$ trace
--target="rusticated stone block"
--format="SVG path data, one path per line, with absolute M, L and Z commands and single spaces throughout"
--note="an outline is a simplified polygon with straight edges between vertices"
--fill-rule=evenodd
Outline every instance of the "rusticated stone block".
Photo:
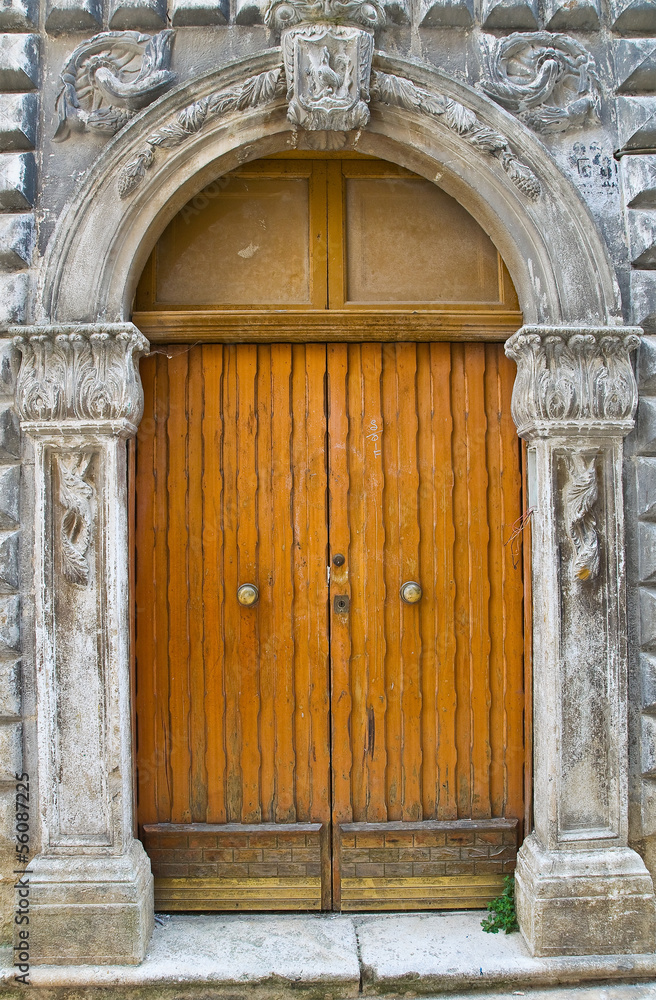
M 19 422 L 15 411 L 12 404 L 0 405 L 0 462 L 6 461 L 10 462 L 14 459 L 18 458 L 20 454 L 20 431 Z
M 656 39 L 623 39 L 618 41 L 614 48 L 614 61 L 617 86 L 617 94 L 646 95 L 656 93 Z
M 628 213 L 628 224 L 629 244 L 632 267 L 636 269 L 651 270 L 656 269 L 656 212 L 633 210 Z
M 159 29 L 165 27 L 167 23 L 167 10 L 165 0 L 112 0 L 109 22 L 110 27 L 114 29 Z
M 637 353 L 637 370 L 636 374 L 639 391 L 640 396 L 656 396 L 656 337 L 652 336 L 642 336 Z
M 642 689 L 642 706 L 647 709 L 656 708 L 656 657 L 647 653 L 641 653 L 640 658 L 640 673 Z
M 620 161 L 620 170 L 625 197 L 628 207 L 638 209 L 651 209 L 656 208 L 656 166 L 653 155 L 644 155 L 635 154 L 628 156 L 624 156 Z
M 538 27 L 538 10 L 536 0 L 484 0 L 482 13 L 483 25 L 486 29 L 512 29 L 533 30 Z
M 18 652 L 20 648 L 20 598 L 16 595 L 0 596 L 0 654 L 13 653 Z
M 21 214 L 19 215 L 0 216 L 0 268 L 13 269 L 23 268 L 30 265 L 35 241 L 34 218 L 32 214 Z
M 656 590 L 648 587 L 641 587 L 639 591 L 640 613 L 640 643 L 642 648 L 647 651 L 656 650 Z
M 556 31 L 585 30 L 594 30 L 599 27 L 600 19 L 599 0 L 547 0 L 545 7 L 545 21 L 549 30 Z
M 429 27 L 468 27 L 472 25 L 474 18 L 473 0 L 420 0 L 420 7 L 419 20 L 420 26 Z
M 643 396 L 639 400 L 637 412 L 636 427 L 636 434 L 639 451 L 643 454 L 656 454 L 656 398 Z
M 20 722 L 5 722 L 0 723 L 0 781 L 13 780 L 14 775 L 22 772 L 22 726 Z
M 0 34 L 0 90 L 16 92 L 28 91 L 37 87 L 39 80 L 39 40 L 36 34 L 11 34 Z
M 37 0 L 10 0 L 0 8 L 0 32 L 22 32 L 34 30 L 38 23 L 38 5 Z
M 610 11 L 613 30 L 619 33 L 642 33 L 649 34 L 653 33 L 656 20 L 656 4 L 651 0 L 610 0 Z
M 0 152 L 21 151 L 33 150 L 36 143 L 36 133 L 38 114 L 38 99 L 36 94 L 1 94 L 0 99 Z
M 32 207 L 34 203 L 36 187 L 36 167 L 33 153 L 7 154 L 0 158 L 0 211 L 20 212 Z
M 79 31 L 95 32 L 102 24 L 102 0 L 53 0 L 48 3 L 45 25 L 47 31 L 52 34 Z
M 21 692 L 20 688 L 21 674 L 21 664 L 19 660 L 0 660 L 0 717 L 19 716 L 21 711 Z
M 0 593 L 11 593 L 18 590 L 19 584 L 18 558 L 19 554 L 19 531 L 0 533 Z
M 224 25 L 228 23 L 230 13 L 228 0 L 183 0 L 174 0 L 171 9 L 171 21 L 174 27 L 212 25 Z
M 644 777 L 656 778 L 656 713 L 646 712 L 642 712 L 640 729 L 641 741 L 641 771 Z
M 618 130 L 621 149 L 630 150 L 641 150 L 653 148 L 656 143 L 656 98 L 617 96 Z
M 641 582 L 650 583 L 656 583 L 656 523 L 650 522 L 643 522 L 639 524 L 638 535 L 638 550 L 639 578 Z
M 633 270 L 630 277 L 631 295 L 631 310 L 632 322 L 640 325 L 649 333 L 656 332 L 656 271 L 639 271 Z
M 656 520 L 656 458 L 640 458 L 635 460 L 637 511 L 638 517 L 648 520 Z

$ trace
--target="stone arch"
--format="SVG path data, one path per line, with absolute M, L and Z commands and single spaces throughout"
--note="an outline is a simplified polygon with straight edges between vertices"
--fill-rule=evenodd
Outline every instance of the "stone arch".
M 129 319 L 135 285 L 149 253 L 162 230 L 184 203 L 212 180 L 241 163 L 301 145 L 309 133 L 294 131 L 287 120 L 285 99 L 276 95 L 270 102 L 213 120 L 172 149 L 148 146 L 147 139 L 194 102 L 216 92 L 241 87 L 248 78 L 275 68 L 280 62 L 279 50 L 271 50 L 256 58 L 243 59 L 172 92 L 141 113 L 104 150 L 83 179 L 62 215 L 46 254 L 42 293 L 33 318 L 39 323 L 121 322 Z M 410 80 L 425 91 L 446 96 L 476 115 L 480 123 L 505 137 L 515 156 L 532 171 L 540 186 L 540 195 L 532 200 L 503 169 L 501 159 L 477 147 L 455 128 L 449 128 L 435 115 L 393 107 L 372 99 L 370 125 L 347 140 L 360 151 L 392 160 L 436 182 L 465 206 L 494 240 L 512 275 L 526 323 L 614 325 L 621 322 L 618 289 L 606 248 L 579 193 L 528 129 L 476 90 L 426 66 L 381 56 L 374 59 L 374 68 Z M 155 150 L 139 184 L 125 198 L 118 198 L 118 180 L 121 170 L 147 149 Z

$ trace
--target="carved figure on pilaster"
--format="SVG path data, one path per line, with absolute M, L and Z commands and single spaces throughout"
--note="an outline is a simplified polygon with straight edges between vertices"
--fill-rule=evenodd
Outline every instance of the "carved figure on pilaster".
M 521 436 L 537 424 L 548 422 L 589 422 L 602 421 L 625 422 L 633 419 L 637 403 L 637 388 L 629 354 L 640 344 L 637 332 L 624 328 L 615 334 L 606 329 L 524 328 L 508 340 L 505 347 L 506 354 L 517 363 L 518 372 L 513 391 L 512 414 Z
M 576 452 L 571 455 L 569 462 L 569 478 L 564 491 L 564 500 L 567 523 L 567 530 L 573 546 L 572 573 L 574 578 L 583 581 L 595 579 L 599 571 L 599 541 L 594 509 L 598 496 L 597 469 L 596 464 L 597 456 Z
M 130 324 L 110 324 L 92 329 L 73 326 L 46 329 L 32 328 L 14 338 L 14 344 L 21 352 L 23 357 L 16 388 L 16 401 L 21 419 L 33 421 L 78 419 L 95 421 L 125 419 L 136 426 L 140 419 L 143 406 L 142 388 L 135 364 L 139 357 L 148 352 L 148 341 Z
M 515 33 L 496 42 L 488 53 L 488 80 L 482 83 L 482 89 L 500 105 L 514 113 L 536 131 L 542 133 L 563 132 L 597 120 L 600 97 L 600 89 L 594 57 L 583 45 L 566 35 L 543 32 Z
M 92 454 L 86 452 L 81 454 L 61 454 L 56 457 L 59 476 L 59 501 L 63 509 L 60 524 L 61 560 L 62 574 L 71 582 L 85 586 L 89 581 L 89 562 L 87 555 L 91 540 L 95 490 L 85 478 L 92 460 Z
M 154 101 L 175 83 L 176 74 L 170 70 L 171 50 L 175 31 L 168 29 L 153 35 L 142 34 L 136 31 L 115 31 L 103 32 L 83 42 L 74 50 L 61 71 L 62 87 L 56 100 L 59 122 L 54 138 L 57 142 L 68 138 L 72 130 L 82 131 L 86 129 L 109 136 L 119 131 L 136 112 Z

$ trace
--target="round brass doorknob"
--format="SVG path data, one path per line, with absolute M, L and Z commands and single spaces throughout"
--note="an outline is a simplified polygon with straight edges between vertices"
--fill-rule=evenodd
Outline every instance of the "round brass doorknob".
M 406 603 L 411 604 L 417 603 L 422 598 L 422 588 L 416 581 L 407 581 L 402 586 L 400 590 L 401 599 Z
M 245 607 L 250 607 L 257 603 L 259 596 L 259 589 L 253 584 L 243 584 L 238 588 L 237 595 L 238 602 Z

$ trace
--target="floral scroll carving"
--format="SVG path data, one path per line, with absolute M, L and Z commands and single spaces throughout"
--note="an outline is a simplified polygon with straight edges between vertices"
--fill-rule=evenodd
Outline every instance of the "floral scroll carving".
M 143 395 L 136 365 L 137 359 L 148 351 L 148 342 L 132 324 L 109 324 L 104 327 L 85 328 L 76 326 L 41 329 L 37 327 L 27 328 L 12 341 L 23 355 L 16 387 L 16 401 L 21 419 L 31 421 L 60 421 L 73 419 L 94 421 L 126 419 L 133 425 L 138 424 L 143 408 Z
M 564 504 L 567 531 L 573 546 L 572 574 L 575 579 L 583 581 L 596 578 L 599 571 L 599 541 L 594 510 L 598 495 L 596 455 L 586 455 L 575 451 L 569 458 L 568 480 L 564 490 Z
M 80 44 L 71 55 L 61 73 L 62 88 L 57 98 L 56 106 L 59 114 L 59 122 L 54 138 L 58 141 L 66 139 L 73 130 L 89 130 L 106 135 L 113 135 L 125 126 L 135 112 L 153 102 L 174 83 L 177 75 L 170 70 L 171 49 L 175 32 L 169 29 L 152 36 L 133 31 L 117 31 L 103 32 Z
M 59 475 L 59 501 L 63 509 L 60 523 L 61 569 L 65 578 L 74 584 L 85 585 L 89 582 L 90 567 L 87 554 L 90 545 L 92 532 L 94 489 L 85 478 L 92 460 L 92 455 L 88 453 L 80 454 L 63 454 L 56 456 Z
M 598 118 L 600 88 L 594 58 L 584 46 L 568 36 L 546 32 L 516 33 L 497 41 L 488 56 L 488 80 L 482 84 L 482 89 L 503 107 L 517 115 L 538 133 L 562 132 L 583 125 Z
M 519 433 L 528 432 L 541 424 L 584 422 L 589 423 L 602 421 L 620 423 L 632 420 L 637 403 L 637 388 L 629 354 L 639 345 L 639 336 L 631 329 L 594 329 L 538 328 L 524 327 L 509 339 L 505 347 L 506 355 L 516 361 L 518 370 L 513 392 L 512 411 Z

